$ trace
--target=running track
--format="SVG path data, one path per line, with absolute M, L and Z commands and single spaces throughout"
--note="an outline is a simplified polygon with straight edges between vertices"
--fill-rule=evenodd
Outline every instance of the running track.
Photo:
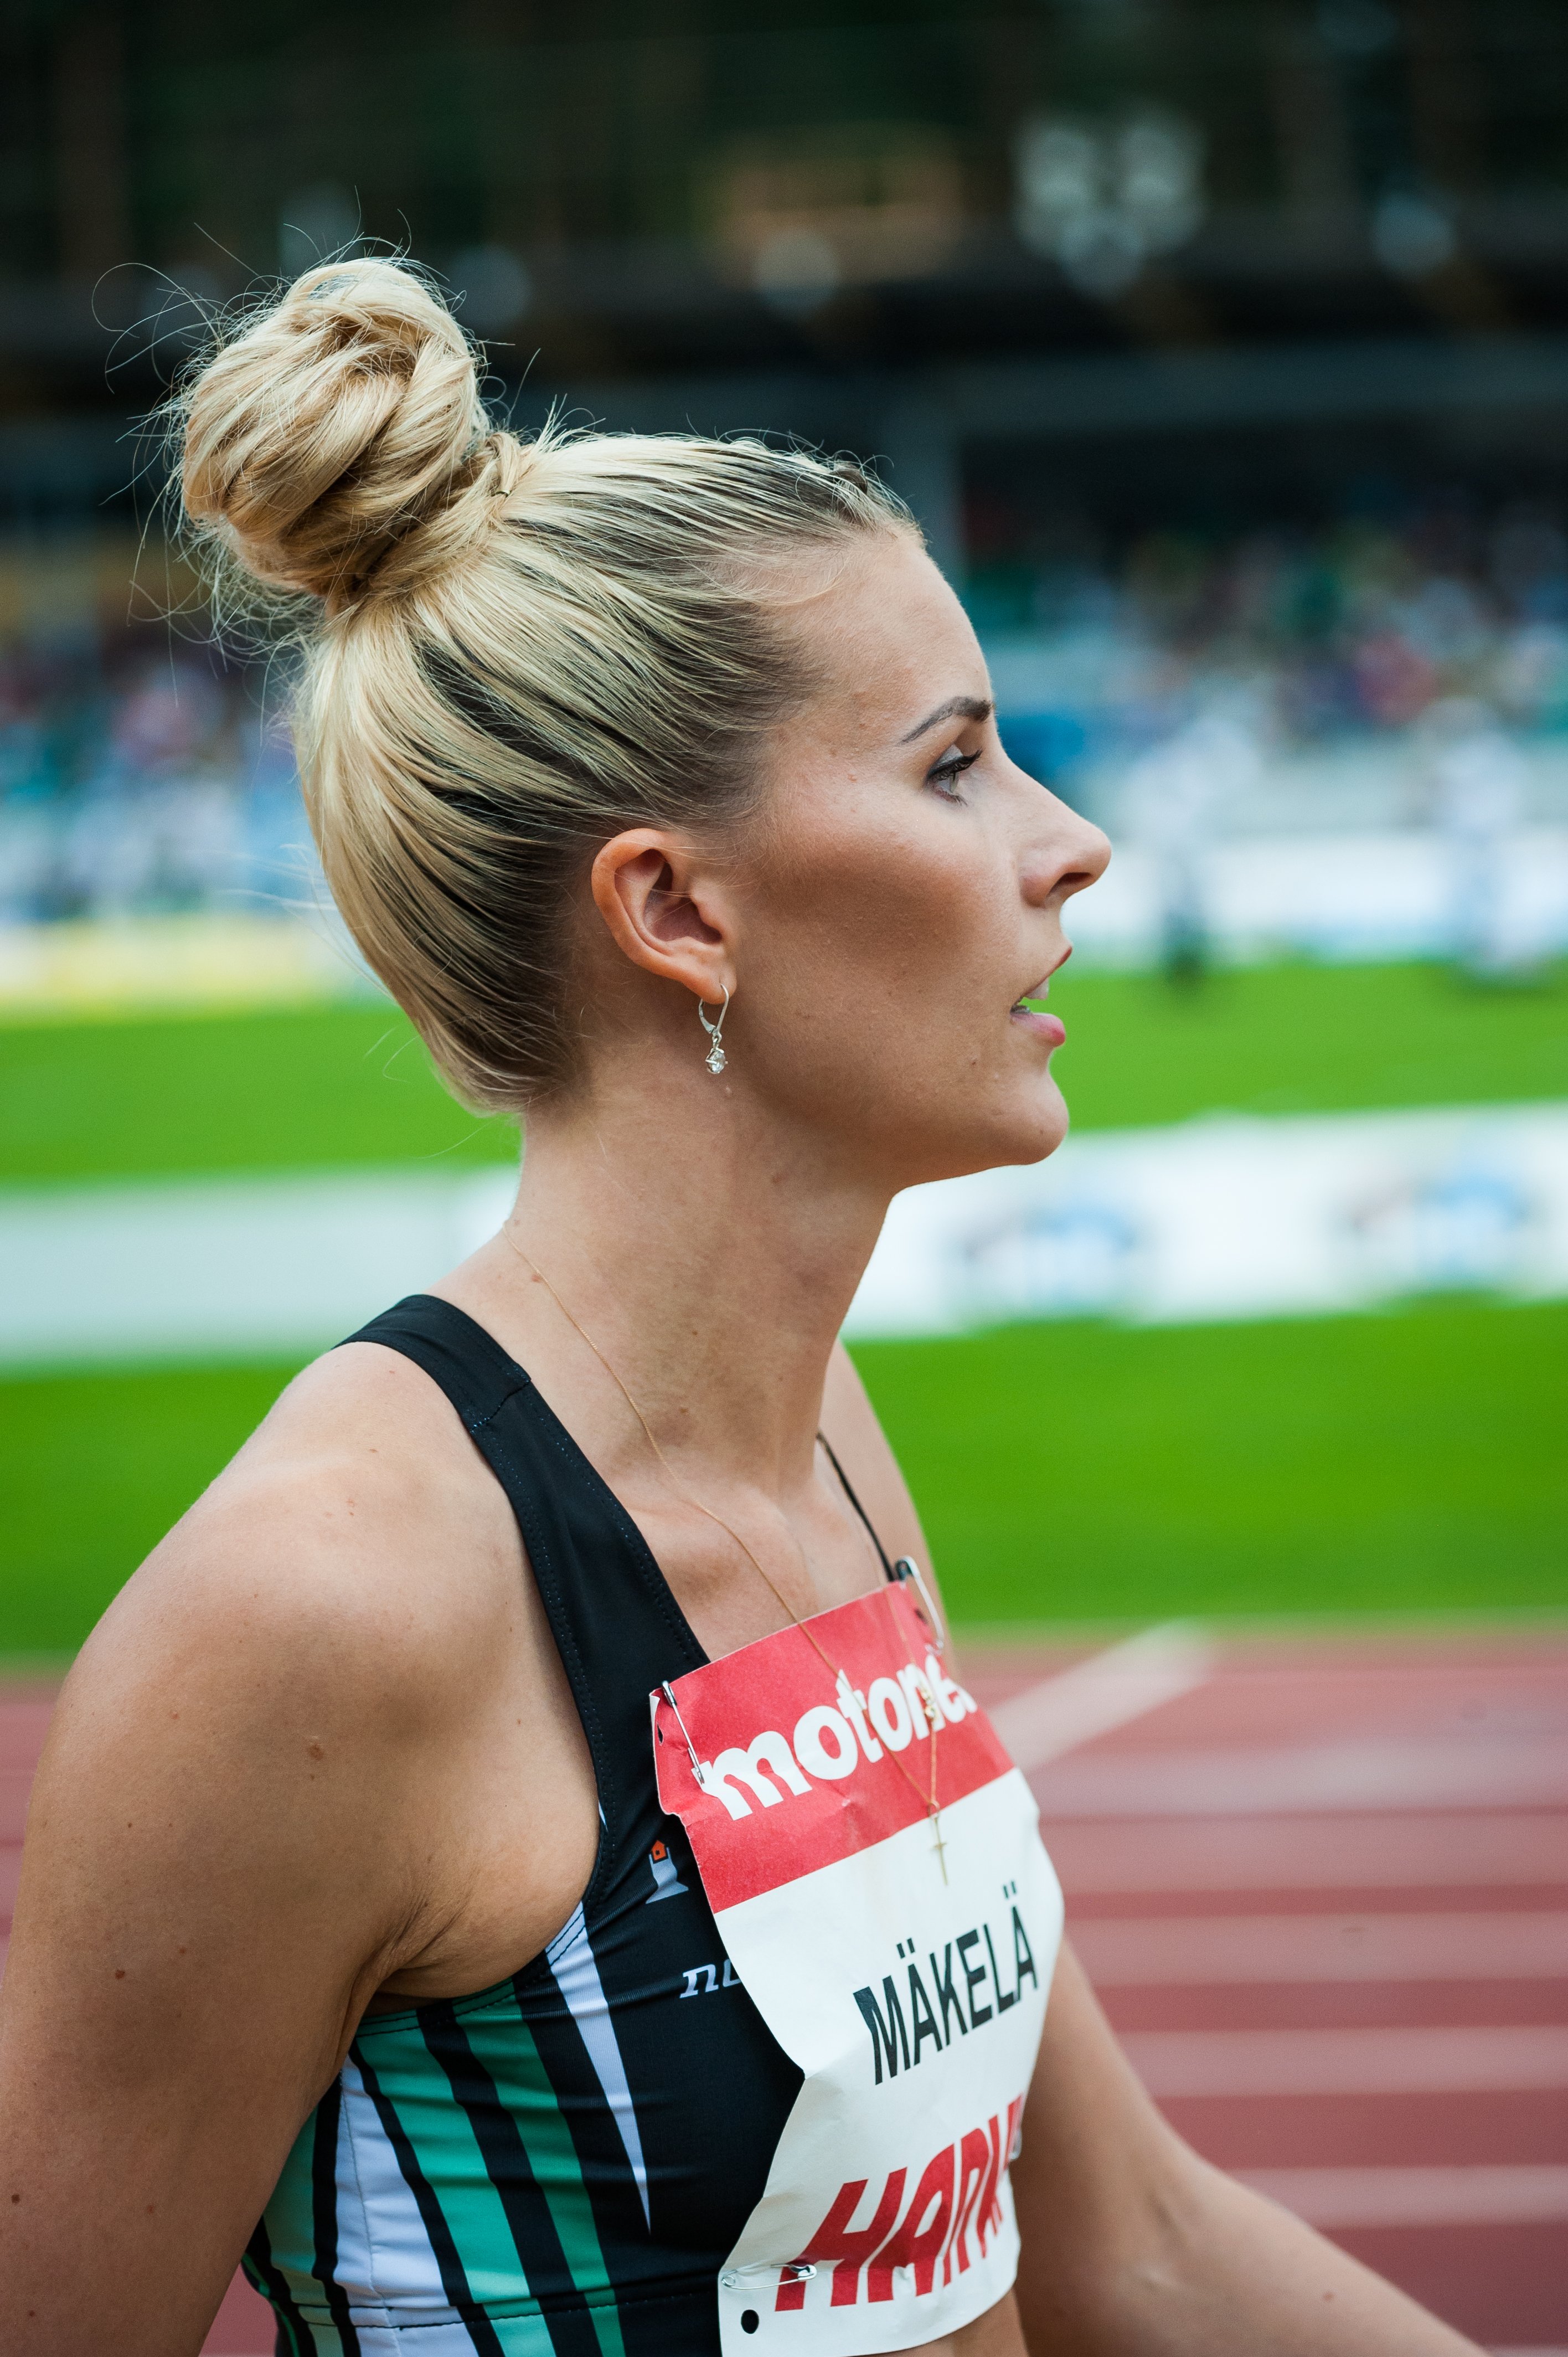
M 1568 2357 L 1568 1639 L 1210 1644 L 1197 1632 L 1169 1630 L 1099 1655 L 969 1652 L 965 1673 L 1030 1773 L 1069 1900 L 1070 1932 L 1137 2067 L 1174 2124 L 1207 2156 L 1252 2179 L 1491 2349 Z M 48 1716 L 48 1694 L 15 1688 L 0 1698 L 0 1906 L 14 1889 L 26 1790 Z M 231 2294 L 206 2345 L 212 2357 L 259 2357 L 271 2347 L 263 2308 L 242 2285 Z

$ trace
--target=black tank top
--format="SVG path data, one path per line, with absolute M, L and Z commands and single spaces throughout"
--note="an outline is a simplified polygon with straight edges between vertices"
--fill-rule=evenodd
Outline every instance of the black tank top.
M 602 1823 L 597 1858 L 579 1908 L 551 1946 L 496 1988 L 366 2020 L 340 2079 L 302 2133 L 252 2247 L 248 2271 L 279 2313 L 279 2351 L 357 2351 L 359 2332 L 446 2326 L 456 2334 L 407 2344 L 508 2357 L 543 2347 L 596 2357 L 618 2342 L 628 2357 L 717 2357 L 716 2274 L 762 2194 L 775 2147 L 801 2082 L 730 1967 L 679 1823 L 659 1808 L 652 1760 L 650 1693 L 707 1660 L 640 1533 L 521 1368 L 468 1316 L 434 1297 L 413 1296 L 350 1338 L 396 1350 L 420 1366 L 445 1393 L 510 1501 L 591 1752 Z

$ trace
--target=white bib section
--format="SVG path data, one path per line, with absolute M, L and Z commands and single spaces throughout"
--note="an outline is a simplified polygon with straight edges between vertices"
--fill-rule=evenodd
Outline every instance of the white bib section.
M 723 2356 L 866 2357 L 941 2338 L 985 2312 L 1012 2287 L 1019 2253 L 1009 2179 L 1062 1928 L 1061 1891 L 1038 1836 L 1036 1803 L 978 1706 L 943 1671 L 903 1589 L 890 1587 L 693 1673 L 653 1704 L 660 1799 L 683 1822 L 733 1968 L 804 2082 L 776 2150 L 764 2193 L 719 2277 Z

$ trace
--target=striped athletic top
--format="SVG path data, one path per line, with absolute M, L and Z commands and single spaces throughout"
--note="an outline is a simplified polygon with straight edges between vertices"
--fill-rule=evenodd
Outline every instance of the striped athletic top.
M 730 1967 L 678 1821 L 661 1813 L 655 1791 L 649 1695 L 706 1660 L 639 1532 L 518 1366 L 464 1313 L 430 1297 L 413 1297 L 353 1337 L 403 1351 L 441 1386 L 510 1500 L 591 1750 L 603 1825 L 596 1866 L 581 1904 L 549 1948 L 496 1987 L 363 2022 L 341 2072 L 299 2135 L 247 2255 L 245 2271 L 275 2309 L 283 2357 L 718 2357 L 717 2274 L 763 2192 L 772 2155 L 801 2082 Z

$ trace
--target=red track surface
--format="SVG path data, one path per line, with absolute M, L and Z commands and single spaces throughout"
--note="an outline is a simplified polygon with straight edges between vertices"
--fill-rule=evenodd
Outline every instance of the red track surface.
M 1491 2349 L 1568 2352 L 1568 1641 L 1230 1645 L 1194 1689 L 1076 1749 L 1034 1774 L 1047 1840 L 1069 1895 L 1069 1930 L 1133 2057 L 1176 2126 L 1208 2158 L 1249 2176 Z M 15 1690 L 0 1700 L 0 1909 L 10 1905 L 27 1787 L 48 1716 L 48 1695 Z M 970 1654 L 968 1682 L 990 1704 L 1020 1695 L 1071 1657 Z M 213 2357 L 257 2357 L 272 2344 L 263 2308 L 237 2286 L 206 2342 Z

